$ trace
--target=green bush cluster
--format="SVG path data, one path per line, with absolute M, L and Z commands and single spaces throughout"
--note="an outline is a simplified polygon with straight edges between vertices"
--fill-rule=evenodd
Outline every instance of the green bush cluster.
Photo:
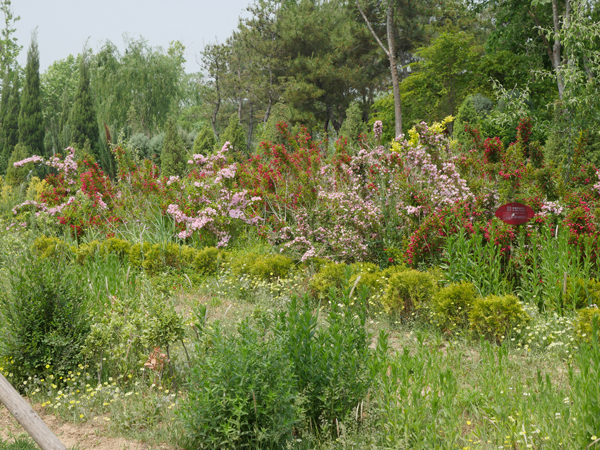
M 452 284 L 439 290 L 433 297 L 434 320 L 438 325 L 447 330 L 452 330 L 458 327 L 464 327 L 469 325 L 469 312 L 477 297 L 475 286 L 471 283 L 463 281 L 461 282 Z
M 567 288 L 564 302 L 566 307 L 573 307 L 576 309 L 586 308 L 592 305 L 596 305 L 600 304 L 600 282 L 595 279 L 585 279 L 578 277 L 573 279 L 570 276 L 567 282 Z
M 334 288 L 338 290 L 342 290 L 354 285 L 360 275 L 360 278 L 357 284 L 357 288 L 364 286 L 368 287 L 373 294 L 385 288 L 390 277 L 394 274 L 407 270 L 405 266 L 391 266 L 384 270 L 380 270 L 378 266 L 372 263 L 361 262 L 348 265 L 341 263 L 326 262 L 310 280 L 310 286 L 311 294 L 318 299 L 327 296 L 330 290 Z
M 525 311 L 521 302 L 514 295 L 497 296 L 493 294 L 484 298 L 479 298 L 475 300 L 469 313 L 469 322 L 471 329 L 479 334 L 497 342 L 502 342 L 509 334 L 513 328 L 523 326 L 531 319 Z
M 293 267 L 293 260 L 282 255 L 268 255 L 264 256 L 254 253 L 251 253 L 237 257 L 232 261 L 231 266 L 233 273 L 239 275 L 248 275 L 263 280 L 271 280 L 279 278 L 282 279 L 287 277 L 290 273 Z
M 198 356 L 189 381 L 189 395 L 184 399 L 180 413 L 186 429 L 186 448 L 228 449 L 241 448 L 281 448 L 297 428 L 333 430 L 337 419 L 340 423 L 367 394 L 370 384 L 367 369 L 371 356 L 369 349 L 370 337 L 365 328 L 365 311 L 349 307 L 349 298 L 336 299 L 329 311 L 324 325 L 320 325 L 318 316 L 308 296 L 301 300 L 294 297 L 285 310 L 278 313 L 266 313 L 255 323 L 247 319 L 239 325 L 236 334 L 226 333 L 216 324 L 210 327 L 199 325 L 201 332 L 197 347 Z
M 200 250 L 192 247 L 172 243 L 162 244 L 156 244 L 144 243 L 132 244 L 125 240 L 117 238 L 110 238 L 103 241 L 94 240 L 80 245 L 79 247 L 69 246 L 63 241 L 57 238 L 43 236 L 36 239 L 33 246 L 38 255 L 45 257 L 55 256 L 60 248 L 67 251 L 80 263 L 84 263 L 87 259 L 96 255 L 105 256 L 109 254 L 116 254 L 123 260 L 127 259 L 132 266 L 142 268 L 153 275 L 167 268 L 179 270 L 188 268 L 193 269 L 203 274 L 215 274 L 220 264 L 226 260 L 227 254 L 223 251 L 210 246 Z
M 590 342 L 593 334 L 593 322 L 595 318 L 600 325 L 600 309 L 597 307 L 591 307 L 589 308 L 580 309 L 577 313 L 577 318 L 575 324 L 575 332 L 577 337 L 582 340 Z
M 437 291 L 437 280 L 433 274 L 410 269 L 405 271 L 393 274 L 389 279 L 383 301 L 385 309 L 390 313 L 397 313 L 406 316 L 425 305 L 430 303 Z

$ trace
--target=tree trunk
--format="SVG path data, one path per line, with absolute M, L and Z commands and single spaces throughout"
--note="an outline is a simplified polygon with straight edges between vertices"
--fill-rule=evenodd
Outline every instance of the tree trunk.
M 395 114 L 395 136 L 402 134 L 402 125 L 401 102 L 399 87 L 399 82 L 398 73 L 395 50 L 395 43 L 393 23 L 393 8 L 391 0 L 388 5 L 387 14 L 387 36 L 389 49 L 388 54 L 390 65 L 394 98 Z

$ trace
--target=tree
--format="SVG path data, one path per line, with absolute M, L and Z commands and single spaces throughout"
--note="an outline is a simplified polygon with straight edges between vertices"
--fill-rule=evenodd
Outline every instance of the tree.
M 186 157 L 184 144 L 177 131 L 177 127 L 174 119 L 169 118 L 166 124 L 165 135 L 161 157 L 161 170 L 163 176 L 183 176 L 186 168 Z
M 3 75 L 14 68 L 17 57 L 22 47 L 17 44 L 17 39 L 13 35 L 16 30 L 13 25 L 21 18 L 18 16 L 14 17 L 11 7 L 11 0 L 0 0 L 0 9 L 4 15 L 4 27 L 2 30 L 0 41 L 0 74 Z
M 72 141 L 78 148 L 83 149 L 87 140 L 91 147 L 93 156 L 98 159 L 99 154 L 98 149 L 99 131 L 96 114 L 90 89 L 89 70 L 87 66 L 87 62 L 85 58 L 81 58 L 79 68 L 79 82 L 77 90 L 75 94 L 73 105 L 70 111 L 68 123 L 72 134 Z
M 12 75 L 13 81 L 7 109 L 2 125 L 1 134 L 2 149 L 0 165 L 3 174 L 5 173 L 7 166 L 8 160 L 19 140 L 19 134 L 18 121 L 20 109 L 20 96 L 19 73 L 16 69 Z
M 388 58 L 393 92 L 395 119 L 395 130 L 396 136 L 402 133 L 402 113 L 400 87 L 400 81 L 398 71 L 398 55 L 402 64 L 405 68 L 409 58 L 409 52 L 422 41 L 424 36 L 421 24 L 423 14 L 421 10 L 427 3 L 408 0 L 387 0 L 381 3 L 382 10 L 379 15 L 385 15 L 385 32 L 387 40 L 387 46 L 383 43 L 369 18 L 361 6 L 360 0 L 356 0 L 356 5 L 360 13 L 371 33 Z
M 178 110 L 182 91 L 181 87 L 184 76 L 184 46 L 178 41 L 171 42 L 166 51 L 160 47 L 152 47 L 143 39 L 136 40 L 125 38 L 126 50 L 122 55 L 111 41 L 107 41 L 101 49 L 90 61 L 90 72 L 92 91 L 99 123 L 114 124 L 117 130 L 127 125 L 133 119 L 144 133 L 152 134 L 164 126 L 170 114 Z M 137 117 L 127 117 L 132 105 Z
M 216 144 L 216 140 L 213 131 L 207 127 L 203 127 L 198 134 L 194 142 L 193 149 L 193 154 L 209 154 L 213 152 Z
M 19 128 L 19 142 L 25 145 L 31 154 L 44 155 L 44 141 L 45 129 L 42 111 L 40 85 L 39 64 L 39 53 L 36 34 L 35 31 L 32 35 L 31 44 L 27 56 L 27 62 L 25 72 L 25 81 L 22 94 L 21 105 L 18 122 Z
M 363 120 L 363 115 L 358 103 L 353 102 L 347 110 L 346 113 L 346 118 L 343 123 L 339 133 L 342 136 L 346 137 L 351 143 L 356 144 L 359 142 L 359 135 L 367 133 L 367 127 Z
M 235 113 L 230 116 L 228 125 L 224 132 L 221 136 L 221 145 L 225 145 L 225 142 L 229 142 L 231 147 L 233 151 L 239 154 L 245 154 L 247 149 L 245 132 L 242 125 L 239 123 L 238 115 Z
M 34 176 L 36 175 L 34 163 L 29 163 L 21 167 L 15 167 L 13 163 L 26 159 L 30 154 L 30 153 L 26 146 L 19 142 L 14 148 L 8 163 L 6 178 L 6 183 L 10 186 L 19 186 L 28 179 L 30 173 Z
M 5 72 L 2 84 L 2 92 L 0 98 L 0 124 L 2 124 L 5 116 L 7 112 L 11 89 L 10 88 L 10 75 L 9 71 Z
M 211 89 L 205 91 L 206 96 L 205 100 L 212 105 L 211 123 L 214 135 L 219 139 L 219 134 L 217 126 L 217 119 L 223 98 L 222 80 L 225 74 L 226 68 L 226 59 L 230 50 L 227 46 L 220 44 L 209 44 L 204 49 L 201 56 L 203 69 L 207 72 Z

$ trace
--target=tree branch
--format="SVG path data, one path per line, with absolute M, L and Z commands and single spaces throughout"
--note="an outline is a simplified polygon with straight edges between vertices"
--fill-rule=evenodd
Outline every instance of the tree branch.
M 356 4 L 369 29 L 376 40 L 385 53 L 388 58 L 390 57 L 390 53 L 386 47 L 383 44 L 373 29 L 369 21 L 360 6 L 359 1 L 360 0 L 356 0 Z

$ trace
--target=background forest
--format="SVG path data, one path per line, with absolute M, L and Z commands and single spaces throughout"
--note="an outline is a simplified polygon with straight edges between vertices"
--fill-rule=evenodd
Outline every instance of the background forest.
M 316 139 L 334 143 L 341 135 L 353 143 L 376 119 L 383 122 L 385 143 L 422 121 L 430 122 L 456 115 L 453 134 L 464 144 L 468 142 L 464 134 L 464 123 L 478 126 L 483 138 L 500 136 L 506 146 L 515 139 L 518 116 L 532 116 L 535 136 L 555 160 L 568 153 L 566 141 L 574 143 L 582 132 L 586 133 L 587 158 L 596 163 L 598 109 L 594 97 L 597 91 L 598 9 L 594 1 L 476 1 L 466 0 L 369 2 L 337 1 L 258 1 L 248 6 L 248 13 L 225 43 L 210 43 L 198 57 L 199 72 L 185 73 L 182 43 L 173 40 L 167 49 L 149 46 L 145 40 L 125 37 L 125 52 L 108 40 L 95 52 L 86 47 L 81 53 L 53 63 L 41 74 L 35 33 L 29 47 L 26 68 L 18 67 L 15 61 L 21 47 L 12 36 L 17 23 L 8 0 L 1 3 L 5 18 L 0 66 L 3 79 L 0 106 L 0 171 L 4 174 L 18 142 L 19 158 L 35 154 L 47 157 L 71 145 L 94 156 L 107 173 L 115 177 L 115 165 L 106 141 L 105 125 L 113 139 L 127 140 L 141 156 L 160 164 L 168 118 L 172 118 L 187 153 L 210 152 L 228 140 L 239 153 L 251 155 L 262 140 L 273 140 L 276 123 L 283 120 L 291 126 L 303 124 Z M 400 117 L 395 125 L 394 78 L 397 78 Z

